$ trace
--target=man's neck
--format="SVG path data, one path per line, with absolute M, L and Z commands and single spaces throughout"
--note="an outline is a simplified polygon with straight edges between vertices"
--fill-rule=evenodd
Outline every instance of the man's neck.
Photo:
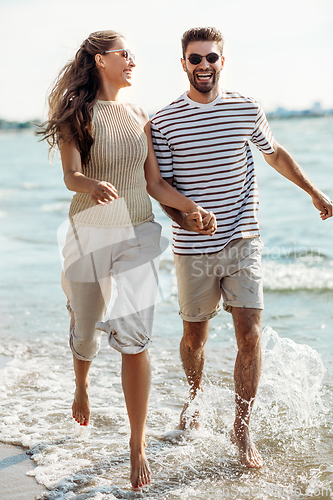
M 200 92 L 197 90 L 191 85 L 190 84 L 190 89 L 187 95 L 192 100 L 201 104 L 208 104 L 212 102 L 217 98 L 220 93 L 220 89 L 218 86 L 214 88 L 211 92 L 205 93 Z

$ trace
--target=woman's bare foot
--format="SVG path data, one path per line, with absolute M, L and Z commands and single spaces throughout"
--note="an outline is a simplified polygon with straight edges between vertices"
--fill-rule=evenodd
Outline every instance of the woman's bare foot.
M 259 468 L 263 466 L 263 461 L 260 455 L 251 439 L 248 427 L 243 425 L 238 427 L 235 423 L 234 430 L 230 433 L 231 442 L 238 447 L 239 451 L 240 460 L 241 464 L 249 468 Z
M 74 419 L 82 426 L 88 426 L 90 419 L 90 408 L 88 392 L 89 390 L 90 377 L 88 375 L 87 381 L 83 384 L 76 384 L 76 389 L 74 394 L 74 398 L 72 408 L 72 414 Z
M 144 444 L 137 448 L 132 447 L 130 442 L 131 452 L 130 456 L 131 460 L 131 470 L 130 479 L 133 491 L 138 491 L 144 486 L 148 485 L 151 480 L 151 473 L 148 462 L 146 458 L 145 451 L 145 446 Z

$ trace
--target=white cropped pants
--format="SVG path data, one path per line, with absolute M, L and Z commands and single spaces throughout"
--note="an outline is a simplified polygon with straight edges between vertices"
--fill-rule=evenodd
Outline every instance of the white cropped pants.
M 62 285 L 68 300 L 68 309 L 71 314 L 70 337 L 70 346 L 75 357 L 81 360 L 90 361 L 98 354 L 102 332 L 108 333 L 110 345 L 118 351 L 128 354 L 136 354 L 148 348 L 151 342 L 154 308 L 158 286 L 158 270 L 161 251 L 160 244 L 161 226 L 155 222 L 147 222 L 134 227 L 106 228 L 71 224 L 67 233 L 66 241 L 63 251 L 64 260 L 62 278 Z M 118 294 L 110 307 L 112 277 L 115 281 Z

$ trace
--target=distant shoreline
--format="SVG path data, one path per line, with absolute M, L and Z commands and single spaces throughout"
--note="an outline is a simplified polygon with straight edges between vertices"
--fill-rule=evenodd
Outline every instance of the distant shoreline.
M 266 115 L 268 120 L 294 119 L 297 118 L 321 118 L 331 116 L 333 116 L 333 109 L 327 110 L 302 110 L 298 111 L 292 110 L 279 109 L 272 112 L 267 112 Z M 0 131 L 14 131 L 12 130 L 20 131 L 37 128 L 35 127 L 43 123 L 38 119 L 23 122 L 11 121 L 0 119 Z
M 37 126 L 41 124 L 41 121 L 38 119 L 27 121 L 22 122 L 10 121 L 0 119 L 0 131 L 12 131 L 14 130 L 21 131 L 29 129 L 33 129 Z
M 266 113 L 267 120 L 282 119 L 307 118 L 320 118 L 324 117 L 333 116 L 333 109 L 331 110 L 327 110 L 319 112 L 313 111 L 311 110 L 293 111 L 284 110 L 283 112 L 275 111 Z

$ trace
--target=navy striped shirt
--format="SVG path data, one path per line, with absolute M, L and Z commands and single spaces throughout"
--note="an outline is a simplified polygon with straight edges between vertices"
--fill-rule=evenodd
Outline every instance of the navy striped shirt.
M 274 138 L 262 108 L 254 99 L 242 96 L 237 92 L 224 91 L 210 104 L 201 104 L 193 101 L 185 94 L 155 114 L 151 121 L 153 144 L 163 178 L 173 178 L 175 189 L 193 200 L 208 211 L 212 211 L 216 215 L 218 227 L 216 234 L 212 237 L 184 230 L 173 222 L 173 249 L 176 254 L 189 254 L 208 253 L 220 251 L 232 240 L 259 236 L 259 226 L 256 214 L 258 207 L 258 192 L 254 164 L 249 142 L 255 144 L 259 150 L 267 154 L 274 153 Z

